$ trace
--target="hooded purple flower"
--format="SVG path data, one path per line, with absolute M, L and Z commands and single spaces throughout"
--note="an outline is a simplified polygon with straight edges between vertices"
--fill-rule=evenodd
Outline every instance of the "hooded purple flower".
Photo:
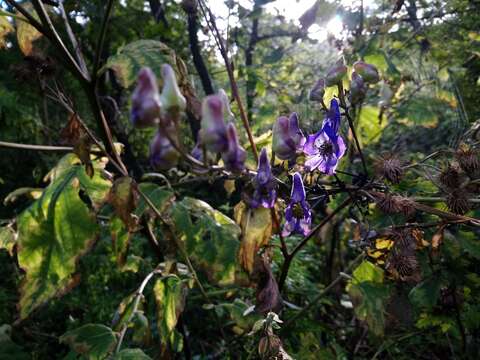
M 286 221 L 282 231 L 282 236 L 288 236 L 293 233 L 298 233 L 305 236 L 309 233 L 311 224 L 312 217 L 310 208 L 306 200 L 306 194 L 301 176 L 298 172 L 293 175 L 293 182 L 290 202 L 286 210 L 285 217 Z
M 227 128 L 224 119 L 224 105 L 220 96 L 216 95 L 210 95 L 203 100 L 202 107 L 202 115 L 200 135 L 201 142 L 205 145 L 207 149 L 215 153 L 226 151 L 228 146 L 227 135 Z
M 238 140 L 235 126 L 233 123 L 229 123 L 227 127 L 227 150 L 222 153 L 222 157 L 224 164 L 226 170 L 233 172 L 240 173 L 245 169 L 246 151 L 238 144 Z
M 168 126 L 164 127 L 160 126 L 156 134 L 151 143 L 150 148 L 150 162 L 152 167 L 156 169 L 164 170 L 168 170 L 173 167 L 177 165 L 180 157 L 180 155 L 172 144 L 167 136 L 167 130 L 172 140 L 176 141 L 175 129 L 172 124 Z
M 155 75 L 149 67 L 143 67 L 138 74 L 137 84 L 132 94 L 131 121 L 135 127 L 142 128 L 154 125 L 159 122 L 160 117 L 161 103 L 157 85 L 157 81 Z
M 276 199 L 276 182 L 273 176 L 271 171 L 271 167 L 268 159 L 267 152 L 265 148 L 263 148 L 260 155 L 257 173 L 253 181 L 254 192 L 250 204 L 252 207 L 257 208 L 261 206 L 267 208 L 271 208 L 274 206 Z
M 330 175 L 334 174 L 340 158 L 345 154 L 346 146 L 343 139 L 338 133 L 340 125 L 340 121 L 341 117 L 337 100 L 333 99 L 326 118 L 323 123 L 322 129 L 315 134 L 309 135 L 303 150 L 307 157 L 305 164 L 305 167 L 310 171 L 317 169 L 326 174 Z
M 299 127 L 299 122 L 297 114 L 295 112 L 290 115 L 290 118 L 282 116 L 278 118 L 273 127 L 273 131 L 272 148 L 278 158 L 282 160 L 291 160 L 295 159 L 296 153 L 303 148 L 305 142 L 305 138 Z

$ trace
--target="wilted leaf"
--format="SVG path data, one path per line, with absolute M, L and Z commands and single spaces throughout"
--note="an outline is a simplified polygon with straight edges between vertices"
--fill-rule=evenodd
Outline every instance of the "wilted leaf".
M 245 270 L 250 274 L 253 270 L 255 256 L 261 247 L 267 245 L 272 233 L 272 219 L 270 209 L 262 207 L 255 209 L 250 209 L 243 201 L 235 205 L 234 214 L 235 221 L 240 225 L 242 231 L 242 235 L 239 255 L 240 263 Z
M 229 218 L 206 203 L 200 200 L 187 197 L 180 202 L 174 203 L 172 211 L 172 218 L 175 235 L 181 240 L 185 242 L 186 250 L 193 262 L 196 268 L 203 269 L 210 280 L 223 286 L 233 284 L 235 280 L 237 257 L 239 242 L 240 228 Z
M 443 242 L 445 226 L 440 226 L 437 230 L 432 237 L 431 245 L 433 250 L 437 250 L 442 242 Z
M 17 39 L 20 49 L 24 55 L 28 56 L 32 54 L 33 50 L 33 42 L 42 36 L 40 32 L 28 23 L 25 18 L 25 20 L 17 20 L 16 24 L 17 30 Z M 24 9 L 28 11 L 32 16 L 38 20 L 38 17 L 31 3 L 26 3 L 22 5 Z M 17 14 L 17 16 L 21 16 L 23 18 L 22 14 Z
M 18 197 L 23 196 L 25 196 L 31 199 L 37 199 L 41 196 L 42 192 L 43 189 L 39 188 L 22 187 L 15 190 L 7 195 L 4 200 L 4 205 L 7 205 L 8 203 L 12 203 L 16 201 Z
M 5 16 L 0 16 L 0 49 L 4 48 L 6 45 L 5 37 L 11 32 L 15 30 L 14 29 L 12 25 Z
M 185 301 L 188 290 L 188 282 L 175 275 L 169 275 L 161 279 L 157 279 L 154 286 L 154 293 L 157 306 L 157 325 L 161 340 L 163 345 L 167 345 L 171 349 L 175 349 L 181 339 L 181 335 L 177 333 L 175 329 L 180 315 L 183 311 L 185 306 Z
M 33 310 L 53 297 L 65 293 L 78 282 L 79 278 L 74 275 L 78 258 L 88 251 L 95 241 L 98 228 L 94 214 L 89 209 L 80 196 L 81 190 L 94 202 L 94 196 L 99 197 L 101 187 L 106 195 L 108 183 L 97 175 L 92 179 L 86 174 L 84 168 L 80 165 L 71 165 L 52 178 L 52 182 L 44 191 L 41 197 L 17 217 L 18 233 L 18 260 L 21 267 L 26 273 L 20 288 L 21 292 L 19 306 L 21 319 L 26 318 Z
M 5 226 L 0 228 L 0 249 L 4 249 L 7 250 L 11 257 L 12 255 L 13 257 L 13 249 L 16 244 L 17 240 L 17 235 L 10 225 L 9 226 Z
M 114 356 L 113 360 L 150 360 L 151 358 L 144 353 L 141 349 L 124 349 Z
M 136 185 L 132 178 L 128 177 L 119 177 L 114 183 L 110 191 L 109 198 L 109 202 L 113 207 L 116 214 L 123 222 L 126 226 L 128 230 L 133 230 L 137 223 L 137 217 L 133 215 L 133 213 L 137 206 L 138 198 L 138 194 L 136 190 Z
M 101 359 L 105 359 L 108 354 L 112 351 L 116 343 L 116 338 L 114 332 L 109 327 L 99 324 L 87 324 L 64 334 L 60 339 L 60 342 L 68 344 L 76 353 L 81 354 L 92 360 Z

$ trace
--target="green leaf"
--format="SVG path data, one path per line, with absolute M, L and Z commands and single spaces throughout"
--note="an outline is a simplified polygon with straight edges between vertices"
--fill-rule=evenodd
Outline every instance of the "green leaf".
M 185 306 L 185 301 L 188 290 L 188 281 L 180 279 L 177 275 L 167 275 L 169 276 L 155 280 L 154 289 L 154 294 L 157 306 L 157 325 L 161 340 L 163 345 L 167 345 L 174 350 L 181 339 L 175 329 L 180 315 L 183 311 Z
M 125 265 L 126 261 L 126 256 L 128 251 L 130 239 L 132 234 L 128 230 L 122 220 L 119 217 L 115 216 L 110 219 L 110 232 L 112 239 L 112 243 L 113 251 L 116 257 L 117 265 L 121 268 Z
M 99 324 L 88 324 L 67 332 L 60 338 L 60 342 L 67 344 L 76 352 L 83 355 L 92 360 L 103 359 L 113 350 L 117 340 L 115 334 L 109 327 Z
M 426 308 L 430 309 L 434 307 L 440 295 L 441 284 L 441 280 L 437 275 L 432 277 L 428 278 L 418 284 L 410 291 L 409 296 L 410 301 L 418 308 Z
M 389 296 L 389 287 L 383 284 L 384 276 L 384 271 L 379 267 L 368 261 L 364 261 L 354 270 L 352 275 L 353 279 L 347 287 L 347 290 L 353 303 L 356 316 L 361 320 L 367 322 L 371 331 L 380 337 L 383 333 L 385 318 L 384 314 L 385 312 L 384 305 Z
M 349 294 L 355 306 L 354 308 L 356 316 L 361 320 L 366 321 L 369 326 L 369 329 L 375 334 L 379 336 L 383 334 L 385 319 L 384 314 L 385 312 L 384 307 L 385 303 L 389 296 L 389 288 L 385 285 L 367 281 L 356 284 L 351 284 L 349 290 Z
M 83 165 L 72 165 L 52 178 L 52 182 L 43 192 L 40 198 L 17 217 L 18 232 L 18 261 L 21 267 L 26 273 L 20 288 L 20 299 L 19 304 L 20 316 L 23 320 L 35 309 L 55 296 L 62 295 L 78 283 L 79 277 L 74 275 L 78 259 L 89 250 L 95 241 L 98 230 L 98 226 L 94 215 L 79 195 L 82 190 L 90 199 L 94 203 L 99 200 L 100 194 L 99 188 L 104 188 L 104 198 L 108 190 L 106 185 L 110 183 L 101 178 L 99 174 L 91 178 L 86 174 Z
M 381 138 L 381 133 L 383 129 L 387 125 L 387 121 L 383 120 L 380 124 L 379 117 L 379 108 L 372 106 L 363 106 L 361 110 L 359 118 L 358 130 L 358 134 L 362 145 L 367 145 L 377 143 Z
M 353 271 L 352 275 L 353 279 L 352 283 L 355 284 L 368 281 L 378 283 L 383 283 L 384 272 L 381 268 L 368 261 L 364 261 Z
M 144 182 L 139 184 L 139 190 L 145 194 L 151 201 L 160 212 L 164 212 L 171 204 L 174 199 L 174 195 L 172 191 L 153 183 Z M 141 195 L 139 201 L 137 207 L 134 212 L 136 216 L 140 217 L 149 209 L 149 205 L 145 201 Z
M 100 74 L 109 69 L 113 70 L 121 86 L 127 88 L 134 84 L 138 73 L 141 68 L 146 66 L 151 68 L 154 73 L 158 75 L 161 73 L 161 64 L 168 63 L 176 70 L 178 83 L 181 84 L 186 81 L 186 75 L 183 64 L 178 64 L 179 58 L 177 58 L 174 51 L 162 42 L 154 40 L 139 40 L 128 44 L 119 50 L 117 54 L 110 57 L 105 65 L 99 72 Z
M 460 232 L 458 238 L 458 240 L 463 249 L 468 252 L 471 256 L 477 259 L 480 259 L 480 240 L 472 233 L 461 231 Z
M 141 349 L 124 349 L 114 356 L 113 360 L 150 360 L 151 358 L 144 353 Z
M 172 210 L 172 217 L 174 229 L 179 239 L 185 242 L 186 250 L 196 267 L 203 270 L 212 282 L 217 283 L 222 286 L 233 284 L 235 280 L 235 276 L 239 243 L 240 229 L 233 220 L 211 207 L 206 203 L 200 200 L 187 197 L 180 202 L 175 203 Z

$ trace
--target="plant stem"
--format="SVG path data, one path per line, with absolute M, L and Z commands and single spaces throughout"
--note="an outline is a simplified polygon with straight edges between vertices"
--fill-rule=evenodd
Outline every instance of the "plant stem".
M 302 240 L 285 259 L 282 267 L 281 272 L 278 283 L 279 289 L 281 291 L 285 283 L 286 278 L 292 261 L 295 256 L 306 244 L 315 234 L 337 214 L 343 209 L 349 205 L 353 201 L 352 197 L 349 197 L 341 203 L 334 211 L 327 216 L 317 225 L 311 230 L 309 234 L 305 236 Z
M 67 151 L 65 152 L 73 151 L 73 147 L 67 146 L 49 146 L 45 145 L 23 144 L 10 142 L 0 141 L 0 147 L 14 148 L 19 149 L 33 150 L 46 151 Z

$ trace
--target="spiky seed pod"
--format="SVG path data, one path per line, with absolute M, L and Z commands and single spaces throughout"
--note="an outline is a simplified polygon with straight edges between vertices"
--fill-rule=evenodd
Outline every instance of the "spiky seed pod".
M 459 171 L 458 167 L 451 164 L 450 164 L 444 169 L 443 169 L 439 176 L 439 180 L 441 184 L 448 188 L 453 189 L 460 187 L 461 181 L 460 171 Z
M 379 197 L 377 203 L 382 212 L 386 214 L 392 214 L 400 212 L 401 210 L 398 203 L 397 203 L 392 195 L 387 193 L 388 194 L 382 194 L 380 195 L 384 195 Z
M 398 184 L 403 176 L 404 173 L 400 159 L 396 156 L 392 154 L 386 154 L 378 160 L 375 166 L 377 174 L 394 184 Z
M 420 280 L 421 276 L 419 264 L 415 254 L 416 248 L 415 229 L 403 229 L 405 230 L 395 232 L 393 235 L 395 242 L 394 246 L 387 259 L 386 268 L 394 277 L 402 281 L 412 281 L 416 282 Z
M 470 176 L 475 175 L 480 169 L 480 154 L 478 150 L 472 148 L 466 144 L 462 143 L 457 150 L 455 156 L 461 168 Z
M 396 196 L 395 195 L 394 200 L 398 205 L 401 210 L 400 212 L 407 218 L 408 218 L 412 217 L 415 213 L 416 208 L 415 210 L 414 202 L 408 198 L 400 196 Z
M 449 210 L 454 213 L 462 215 L 466 213 L 470 210 L 470 205 L 468 201 L 468 193 L 462 189 L 457 189 L 448 194 L 446 200 L 447 205 Z

